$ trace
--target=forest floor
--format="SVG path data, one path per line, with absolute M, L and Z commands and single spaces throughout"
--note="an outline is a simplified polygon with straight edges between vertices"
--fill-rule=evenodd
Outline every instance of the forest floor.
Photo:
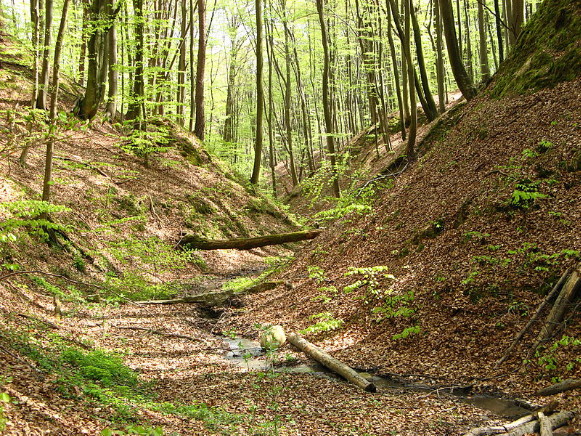
M 226 358 L 228 333 L 220 330 L 220 313 L 208 313 L 193 305 L 184 304 L 168 306 L 127 304 L 101 307 L 92 310 L 71 306 L 64 307 L 65 317 L 50 315 L 51 299 L 36 296 L 35 307 L 19 291 L 2 295 L 2 314 L 8 325 L 13 323 L 26 324 L 33 330 L 40 323 L 50 326 L 48 330 L 72 344 L 91 344 L 90 348 L 121 352 L 127 365 L 137 371 L 142 379 L 154 382 L 156 404 L 163 403 L 204 404 L 211 408 L 203 419 L 163 414 L 155 405 L 133 400 L 134 415 L 143 423 L 164 428 L 165 434 L 197 435 L 201 434 L 360 435 L 459 435 L 469 428 L 483 422 L 504 420 L 492 413 L 464 403 L 460 398 L 446 394 L 437 389 L 416 391 L 399 386 L 381 387 L 378 393 L 370 394 L 340 380 L 331 378 L 320 373 L 308 374 L 287 372 L 301 357 L 286 347 L 270 358 L 276 361 L 274 369 L 247 371 L 243 365 Z M 105 427 L 116 428 L 115 424 L 107 423 L 116 409 L 64 398 L 55 388 L 55 376 L 42 372 L 32 361 L 9 352 L 4 354 L 3 376 L 12 378 L 3 388 L 11 397 L 16 405 L 8 405 L 5 412 L 8 419 L 7 434 L 96 434 Z M 226 272 L 234 276 L 248 272 L 231 270 Z M 5 312 L 9 307 L 11 316 Z
M 378 189 L 379 198 L 369 214 L 344 217 L 297 253 L 296 261 L 278 276 L 293 284 L 245 298 L 230 307 L 209 309 L 193 305 L 141 305 L 120 300 L 89 301 L 87 281 L 107 288 L 118 270 L 139 274 L 158 284 L 180 284 L 179 292 L 219 288 L 226 280 L 262 271 L 267 257 L 288 254 L 271 248 L 247 253 L 213 252 L 194 262 L 175 255 L 174 244 L 183 230 L 216 237 L 245 236 L 293 228 L 286 216 L 220 172 L 210 161 L 188 163 L 177 149 L 147 164 L 119 148 L 125 140 L 106 123 L 94 122 L 84 130 L 72 132 L 58 143 L 61 158 L 55 168 L 57 201 L 74 209 L 63 214 L 65 223 L 76 226 L 73 241 L 103 262 L 96 265 L 30 237 L 15 245 L 2 260 L 2 276 L 16 268 L 49 271 L 60 278 L 40 283 L 34 273 L 0 281 L 0 350 L 3 371 L 0 375 L 1 404 L 0 422 L 6 426 L 6 434 L 98 434 L 105 428 L 126 430 L 133 424 L 163 427 L 165 434 L 334 435 L 461 435 L 471 427 L 510 420 L 445 393 L 445 386 L 473 387 L 473 391 L 542 402 L 532 394 L 560 374 L 580 378 L 579 345 L 558 343 L 530 360 L 528 347 L 539 324 L 499 372 L 492 366 L 540 302 L 544 293 L 581 249 L 580 169 L 568 169 L 579 150 L 580 80 L 524 97 L 495 101 L 484 98 L 472 102 L 446 143 L 438 142 L 422 151 L 417 165 L 397 178 L 393 186 Z M 319 325 L 320 330 L 308 338 L 359 370 L 425 385 L 425 389 L 408 388 L 395 383 L 372 395 L 326 374 L 292 372 L 295 365 L 309 361 L 286 345 L 273 356 L 275 370 L 246 371 L 243 363 L 228 356 L 231 341 L 258 338 L 257 323 L 281 323 L 288 332 Z M 13 133 L 0 138 L 1 146 L 15 151 L 1 165 L 0 203 L 36 197 L 40 187 L 43 161 L 42 136 L 30 136 L 31 125 L 10 117 L 27 105 L 28 85 L 22 78 L 26 71 L 14 55 L 0 69 L 3 87 L 0 91 L 1 126 Z M 366 284 L 344 291 L 356 278 L 347 274 L 350 267 L 388 267 L 394 279 L 378 275 L 377 289 L 368 290 Z M 517 182 L 526 182 L 547 195 L 525 210 L 506 206 Z M 414 311 L 410 317 L 382 317 L 390 308 L 379 305 L 378 288 L 383 300 Z M 580 398 L 575 392 L 558 395 L 560 407 L 580 411 Z M 33 143 L 26 169 L 17 165 L 17 150 L 21 140 Z M 57 285 L 75 298 L 61 302 L 63 315 L 57 316 L 52 293 Z M 133 384 L 132 373 L 100 351 L 117 352 L 145 383 Z M 562 331 L 572 338 L 581 338 L 578 310 Z M 399 340 L 393 336 L 417 325 L 421 332 Z M 85 293 L 77 298 L 69 285 L 75 282 Z M 123 292 L 135 283 L 125 281 L 117 289 Z M 579 419 L 565 432 L 579 432 Z M 107 375 L 115 374 L 129 385 L 111 379 Z M 122 247 L 115 256 L 106 250 Z M 145 239 L 154 245 L 139 245 Z

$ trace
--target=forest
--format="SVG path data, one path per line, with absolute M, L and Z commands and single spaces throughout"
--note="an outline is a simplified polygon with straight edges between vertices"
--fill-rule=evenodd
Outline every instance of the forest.
M 581 92 L 581 1 L 571 0 L 1 0 L 0 5 L 0 383 L 0 434 L 191 435 L 548 435 L 581 434 Z

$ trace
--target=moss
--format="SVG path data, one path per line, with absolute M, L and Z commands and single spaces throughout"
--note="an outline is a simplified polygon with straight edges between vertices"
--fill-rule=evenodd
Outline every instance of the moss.
M 561 82 L 575 79 L 581 69 L 581 51 L 578 46 L 578 42 L 581 38 L 581 14 L 578 9 L 578 2 L 572 2 L 568 0 L 547 0 L 540 6 L 539 10 L 525 27 L 511 55 L 499 70 L 495 82 L 490 91 L 491 96 L 495 97 L 532 92 L 542 88 L 552 87 Z

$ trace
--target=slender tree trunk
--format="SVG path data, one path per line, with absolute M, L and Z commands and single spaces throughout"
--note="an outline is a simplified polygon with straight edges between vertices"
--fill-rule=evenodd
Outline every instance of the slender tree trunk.
M 254 160 L 253 169 L 250 181 L 253 185 L 258 185 L 261 165 L 263 143 L 263 123 L 264 101 L 263 76 L 263 33 L 262 0 L 255 0 L 256 30 L 256 60 L 257 64 L 256 85 L 257 92 L 256 113 L 256 128 L 254 150 Z
M 499 65 L 504 61 L 503 38 L 502 34 L 501 15 L 501 11 L 499 5 L 499 0 L 494 0 L 495 16 L 496 31 L 498 44 L 499 58 Z
M 31 101 L 31 107 L 35 107 L 38 93 L 39 73 L 39 50 L 40 28 L 39 4 L 42 0 L 31 0 L 30 4 L 31 24 L 32 30 L 33 65 L 33 76 L 34 80 Z
M 524 19 L 524 0 L 507 0 L 507 6 L 510 6 L 509 10 L 509 43 L 512 48 L 515 44 L 521 32 Z
M 444 60 L 442 38 L 442 22 L 438 5 L 437 0 L 433 0 L 434 20 L 434 25 L 436 33 L 436 67 L 437 75 L 438 97 L 438 107 L 439 113 L 443 113 L 445 110 L 445 99 L 446 101 L 444 83 L 445 79 L 444 64 Z
M 466 99 L 470 100 L 476 96 L 476 90 L 466 71 L 463 63 L 456 36 L 453 13 L 451 4 L 451 0 L 436 0 L 439 2 L 448 52 L 449 59 L 456 82 L 460 90 Z
M 324 13 L 324 0 L 316 0 L 317 9 L 321 28 L 321 33 L 324 57 L 323 80 L 322 88 L 323 100 L 323 106 L 326 129 L 326 140 L 332 172 L 333 184 L 333 193 L 335 197 L 340 198 L 340 190 L 336 162 L 335 148 L 333 134 L 333 115 L 332 111 L 333 107 L 330 95 L 329 85 L 330 67 L 330 57 L 327 30 Z
M 145 119 L 146 115 L 144 110 L 145 102 L 145 57 L 144 53 L 145 45 L 144 0 L 133 0 L 136 24 L 135 25 L 135 38 L 136 42 L 134 58 L 135 69 L 133 76 L 133 81 L 131 95 L 131 99 L 126 116 L 127 119 L 136 121 L 135 127 L 144 131 L 146 123 Z
M 50 121 L 49 135 L 46 152 L 44 177 L 43 184 L 42 201 L 50 202 L 52 179 L 52 163 L 54 151 L 54 147 L 56 140 L 56 125 L 58 101 L 60 63 L 60 60 L 67 16 L 70 0 L 64 0 L 61 19 L 55 47 L 53 67 L 52 88 L 50 93 L 51 101 L 49 123 Z
M 400 79 L 399 75 L 396 51 L 392 33 L 392 27 L 391 10 L 389 0 L 386 0 L 387 11 L 388 29 L 388 39 L 393 67 L 393 71 L 395 83 L 396 93 L 400 117 L 401 132 L 402 140 L 406 140 L 406 131 L 404 107 L 402 93 L 400 85 Z
M 484 7 L 483 2 L 486 0 L 477 0 L 478 10 L 478 17 L 479 39 L 479 54 L 480 64 L 481 80 L 486 83 L 490 77 L 490 71 L 488 59 L 488 54 L 487 39 L 484 15 Z
M 286 8 L 286 0 L 282 0 L 281 4 L 283 9 L 283 26 L 285 38 L 285 81 L 284 104 L 284 121 L 286 133 L 286 141 L 289 154 L 289 164 L 293 186 L 296 186 L 299 182 L 296 171 L 296 164 L 294 155 L 293 140 L 293 134 L 291 121 L 292 99 L 291 65 L 290 43 L 289 38 L 288 20 Z
M 204 78 L 206 58 L 206 9 L 205 0 L 198 0 L 199 37 L 196 77 L 195 98 L 196 111 L 194 133 L 200 140 L 204 140 L 205 123 L 204 100 Z
M 42 64 L 41 73 L 39 79 L 39 86 L 36 103 L 36 108 L 41 109 L 48 109 L 48 104 L 47 100 L 48 94 L 50 72 L 49 59 L 50 55 L 51 37 L 52 32 L 51 31 L 53 15 L 53 0 L 46 0 L 45 5 L 45 21 L 44 36 L 42 56 Z
M 190 101 L 189 124 L 189 131 L 193 133 L 195 118 L 195 92 L 194 79 L 195 75 L 194 64 L 195 66 L 194 59 L 194 14 L 195 10 L 194 3 L 195 0 L 189 0 L 189 12 L 190 30 L 189 34 L 190 38 L 189 43 L 190 74 Z M 196 3 L 197 6 L 197 0 Z
M 106 111 L 107 116 L 112 120 L 114 120 L 117 114 L 117 108 L 116 101 L 118 86 L 117 55 L 117 30 L 114 22 L 113 21 L 107 35 L 108 51 L 108 89 Z M 110 17 L 114 15 L 114 12 L 110 9 L 109 14 Z M 108 4 L 112 7 L 112 2 Z
M 84 0 L 81 2 L 83 10 L 82 24 L 81 41 L 79 57 L 79 83 L 81 87 L 85 85 L 85 68 L 86 58 L 88 31 L 88 26 L 90 18 L 90 5 L 87 0 Z
M 185 100 L 185 88 L 186 66 L 186 44 L 185 42 L 187 38 L 187 4 L 188 0 L 181 0 L 181 37 L 182 41 L 180 42 L 177 81 L 177 109 L 176 107 L 177 122 L 184 127 L 185 124 L 184 118 Z
M 425 102 L 424 112 L 429 121 L 433 120 L 437 117 L 438 111 L 429 86 L 429 82 L 426 69 L 423 52 L 421 34 L 414 6 L 412 2 L 409 8 L 414 34 L 414 38 L 416 49 L 416 55 L 421 81 L 421 87 L 423 91 Z
M 466 69 L 471 81 L 474 83 L 474 72 L 472 60 L 473 55 L 472 52 L 471 34 L 470 29 L 470 18 L 468 14 L 468 4 L 469 0 L 464 0 L 465 27 L 466 31 L 465 33 L 466 43 Z

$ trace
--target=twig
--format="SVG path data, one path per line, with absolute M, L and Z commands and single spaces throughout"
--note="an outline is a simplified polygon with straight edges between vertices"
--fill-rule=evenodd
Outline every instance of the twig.
M 144 331 L 153 334 L 155 334 L 166 337 L 172 337 L 189 340 L 193 342 L 200 342 L 204 344 L 209 347 L 211 345 L 203 339 L 199 339 L 184 335 L 180 334 L 172 333 L 166 333 L 159 330 L 146 328 L 142 327 L 126 326 L 114 326 L 115 328 L 120 329 L 129 330 Z
M 29 270 L 25 271 L 18 271 L 10 273 L 0 277 L 0 281 L 4 280 L 10 277 L 18 275 L 31 274 L 40 274 L 53 277 L 60 278 L 66 281 L 73 283 L 100 289 L 105 289 L 104 287 L 90 283 L 82 282 L 68 278 L 62 275 L 50 273 L 44 271 L 38 270 Z
M 47 320 L 30 315 L 22 313 L 18 313 L 17 316 L 18 316 L 35 321 L 42 323 L 48 326 L 53 329 L 57 329 L 61 328 L 57 325 Z
M 494 368 L 497 368 L 501 364 L 507 359 L 514 348 L 522 338 L 528 330 L 537 319 L 542 311 L 552 298 L 561 288 L 567 279 L 567 278 L 571 272 L 571 268 L 569 268 L 561 277 L 547 296 L 539 306 L 534 314 L 528 322 L 524 327 L 517 335 L 513 340 L 511 344 L 507 349 L 503 355 L 495 364 Z

